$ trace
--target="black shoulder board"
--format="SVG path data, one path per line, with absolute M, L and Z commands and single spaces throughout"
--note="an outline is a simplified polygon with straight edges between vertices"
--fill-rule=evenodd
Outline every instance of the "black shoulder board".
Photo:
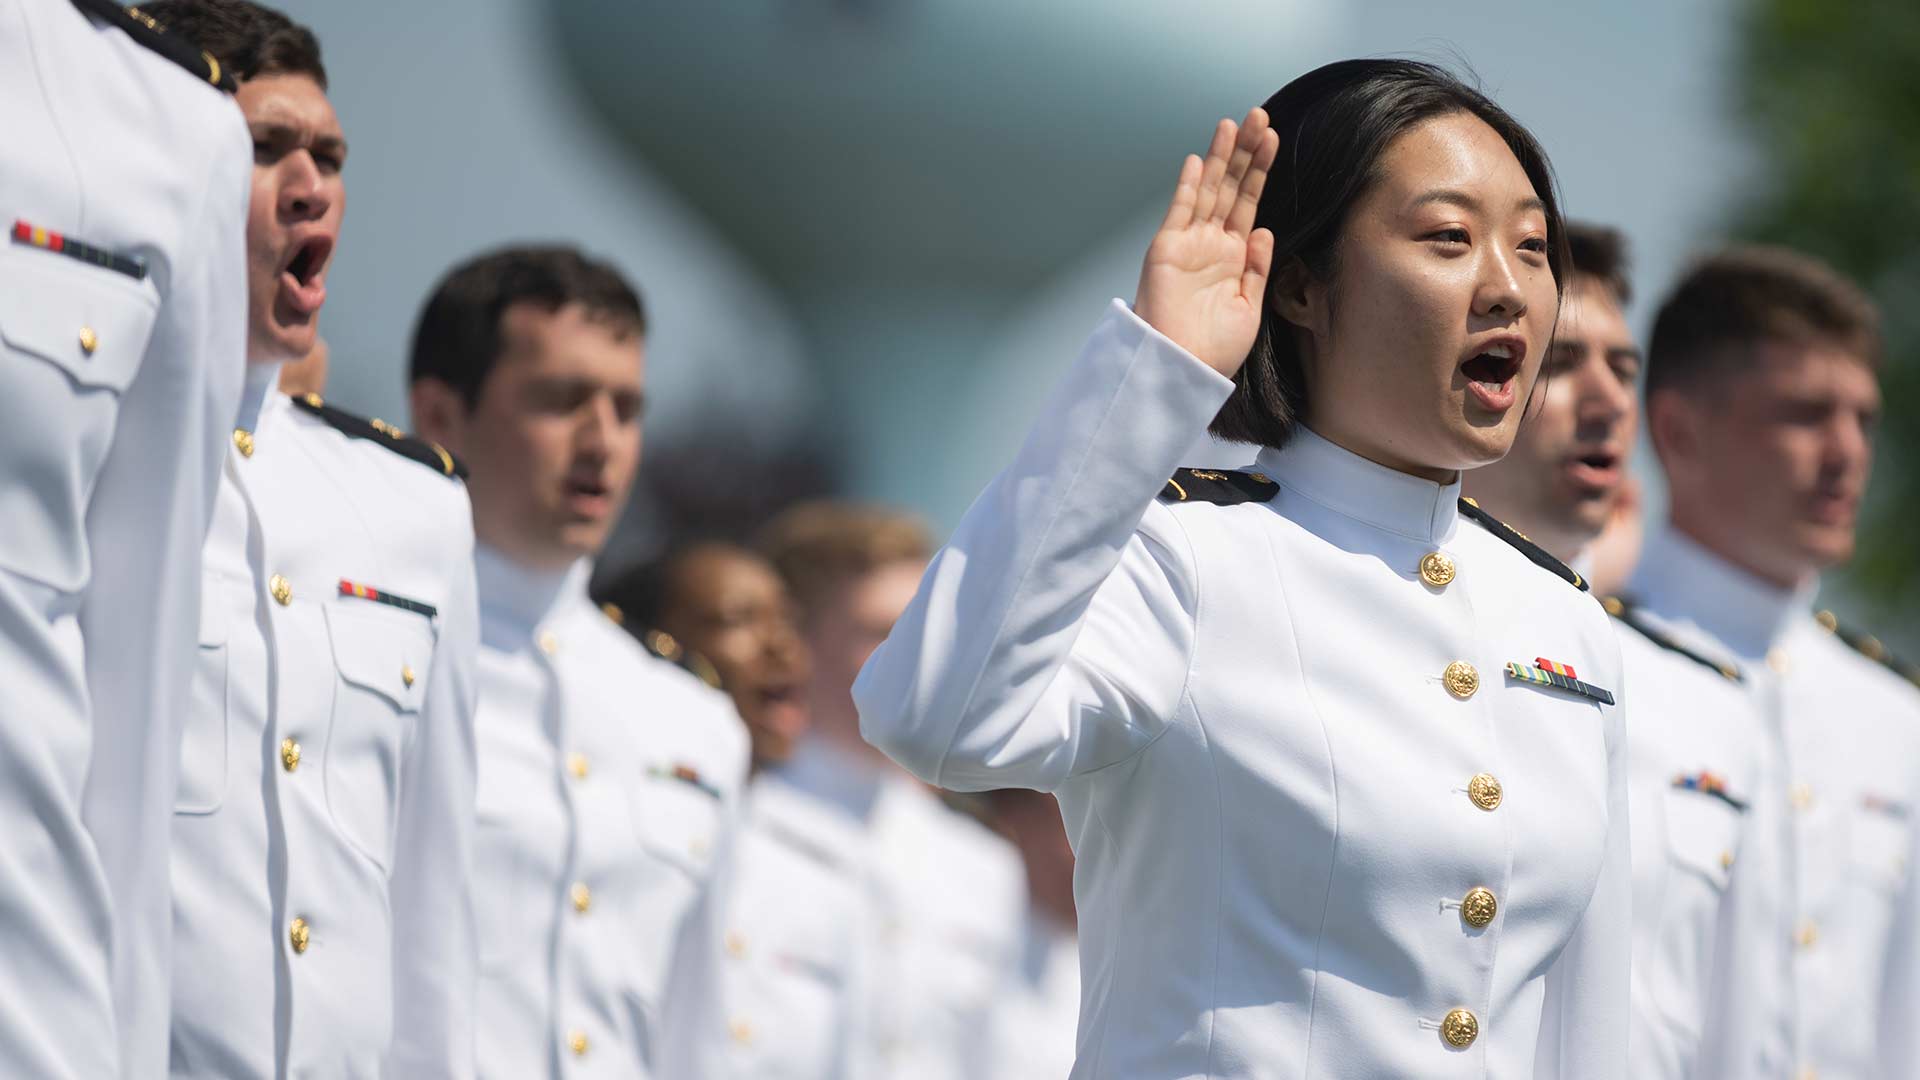
M 1180 468 L 1158 494 L 1161 499 L 1176 502 L 1203 502 L 1224 505 L 1232 505 L 1249 502 L 1268 502 L 1278 493 L 1278 485 L 1263 473 L 1187 468 Z
M 1531 561 L 1561 578 L 1582 591 L 1588 591 L 1588 585 L 1582 576 L 1525 536 L 1479 507 L 1473 499 L 1464 497 L 1459 500 L 1459 510 L 1461 514 L 1479 523 L 1489 531 L 1518 550 Z
M 1821 610 L 1814 615 L 1816 622 L 1837 637 L 1845 644 L 1870 659 L 1880 663 L 1915 685 L 1920 687 L 1920 667 L 1893 655 L 1877 637 L 1842 627 L 1831 611 Z
M 1607 613 L 1653 643 L 1710 669 L 1734 683 L 1744 682 L 1744 676 L 1736 665 L 1713 659 L 1682 644 L 1669 634 L 1651 625 L 1637 613 L 1632 602 L 1625 598 L 1609 596 L 1600 600 Z
M 639 633 L 638 638 L 646 649 L 657 658 L 673 663 L 694 675 L 709 686 L 718 689 L 722 689 L 720 677 L 716 668 L 703 656 L 682 646 L 672 635 L 663 630 L 651 629 Z
M 136 7 L 124 8 L 111 0 L 72 0 L 78 9 L 124 31 L 131 39 L 180 66 L 199 79 L 224 92 L 233 93 L 238 88 L 233 78 L 216 57 L 180 35 L 168 32 L 159 22 Z
M 447 450 L 435 443 L 409 436 L 395 426 L 378 419 L 369 420 L 325 404 L 318 394 L 309 393 L 292 398 L 295 405 L 349 436 L 373 441 L 402 456 L 425 465 L 447 476 L 463 479 L 468 475 L 465 466 Z

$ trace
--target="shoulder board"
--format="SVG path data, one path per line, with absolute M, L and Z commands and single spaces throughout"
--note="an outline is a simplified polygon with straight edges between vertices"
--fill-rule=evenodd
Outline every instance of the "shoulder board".
M 1459 510 L 1461 514 L 1479 523 L 1495 536 L 1517 549 L 1531 561 L 1584 592 L 1590 588 L 1582 576 L 1522 534 L 1479 507 L 1473 499 L 1464 497 L 1459 500 Z
M 397 427 L 377 418 L 370 420 L 325 404 L 318 394 L 309 393 L 291 398 L 296 406 L 317 417 L 348 436 L 373 441 L 402 456 L 427 466 L 444 475 L 464 480 L 468 474 L 465 465 L 439 444 L 409 436 Z
M 1279 490 L 1276 482 L 1263 473 L 1189 468 L 1180 468 L 1158 494 L 1160 499 L 1175 502 L 1203 502 L 1221 505 L 1232 505 L 1250 502 L 1267 502 L 1273 499 Z
M 195 77 L 224 92 L 233 93 L 237 88 L 235 81 L 217 58 L 182 36 L 168 31 L 159 22 L 136 7 L 124 8 L 111 0 L 72 0 L 79 10 L 123 31 L 134 41 L 183 68 Z
M 1682 644 L 1668 633 L 1653 626 L 1638 614 L 1632 602 L 1625 598 L 1610 596 L 1601 599 L 1601 604 L 1608 614 L 1653 643 L 1699 664 L 1736 683 L 1746 681 L 1738 667 L 1730 663 L 1715 660 Z
M 1832 611 L 1822 610 L 1815 614 L 1815 620 L 1823 628 L 1832 633 L 1845 644 L 1869 659 L 1881 664 L 1915 685 L 1920 687 L 1920 667 L 1893 655 L 1877 637 L 1841 626 Z
M 714 689 L 722 689 L 721 680 L 717 670 L 704 656 L 682 646 L 673 635 L 657 628 L 638 632 L 638 638 L 647 651 L 657 658 L 674 664 L 689 672 Z

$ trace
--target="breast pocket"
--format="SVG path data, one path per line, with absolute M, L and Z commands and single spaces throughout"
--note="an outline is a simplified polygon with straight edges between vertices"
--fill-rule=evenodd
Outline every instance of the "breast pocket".
M 1861 808 L 1853 811 L 1849 832 L 1849 866 L 1851 875 L 1890 899 L 1898 894 L 1906 883 L 1911 840 L 1909 821 L 1883 809 Z
M 0 247 L 0 461 L 6 462 L 10 481 L 0 492 L 0 520 L 6 523 L 7 542 L 0 544 L 0 567 L 68 592 L 80 588 L 89 573 L 84 533 L 86 503 L 113 438 L 120 396 L 139 370 L 156 318 L 158 300 L 151 284 L 56 254 L 31 248 Z
M 643 847 L 697 880 L 703 881 L 711 875 L 720 821 L 720 793 L 694 768 L 686 764 L 666 763 L 649 766 L 645 780 L 632 795 L 636 827 Z
M 230 596 L 222 578 L 210 574 L 203 579 L 198 637 L 190 709 L 183 727 L 178 789 L 175 804 L 176 812 L 187 814 L 210 814 L 221 808 L 228 780 L 229 728 L 229 650 Z
M 1666 794 L 1669 858 L 1682 873 L 1706 884 L 1716 893 L 1723 891 L 1729 883 L 1737 851 L 1742 812 L 1717 796 L 1686 789 L 1669 789 Z
M 328 811 L 348 841 L 384 871 L 390 867 L 403 755 L 410 742 L 431 667 L 436 636 L 431 622 L 425 616 L 344 601 L 325 605 L 326 621 L 338 679 L 326 747 L 325 771 Z

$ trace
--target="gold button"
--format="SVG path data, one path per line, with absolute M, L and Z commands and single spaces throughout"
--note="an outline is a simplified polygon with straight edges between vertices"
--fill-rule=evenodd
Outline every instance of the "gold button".
M 589 911 L 592 903 L 592 896 L 590 888 L 584 883 L 576 882 L 570 887 L 569 894 L 576 912 L 583 914 Z
M 234 446 L 243 457 L 250 458 L 254 451 L 254 438 L 251 433 L 243 429 L 235 428 L 232 437 Z
M 724 946 L 728 954 L 737 958 L 745 955 L 746 949 L 746 942 L 743 936 L 737 932 L 729 931 L 724 938 Z
M 401 672 L 401 678 L 405 686 L 409 688 L 413 686 L 416 680 L 416 676 L 414 671 L 410 665 L 403 664 Z
M 1810 1066 L 1801 1069 L 1797 1074 L 1797 1080 L 1819 1080 L 1819 1075 L 1818 1070 Z
M 1465 1048 L 1475 1041 L 1479 1032 L 1479 1025 L 1476 1017 L 1469 1010 L 1457 1008 L 1450 1011 L 1443 1020 L 1441 1028 L 1443 1036 L 1449 1044 L 1457 1048 Z
M 1470 779 L 1468 790 L 1469 797 L 1481 810 L 1492 811 L 1502 803 L 1503 791 L 1500 782 L 1490 774 L 1480 773 Z
M 1813 794 L 1810 784 L 1803 781 L 1793 783 L 1790 787 L 1790 801 L 1793 808 L 1798 811 L 1804 811 L 1810 808 L 1813 800 Z
M 568 1037 L 568 1045 L 571 1051 L 577 1056 L 583 1056 L 587 1053 L 589 1046 L 588 1038 L 584 1032 L 579 1030 L 573 1030 Z
M 690 854 L 697 859 L 704 859 L 710 853 L 710 845 L 707 839 L 703 837 L 696 837 L 689 842 L 688 849 Z
M 1768 651 L 1765 658 L 1768 667 L 1778 674 L 1785 674 L 1791 667 L 1790 658 L 1784 650 L 1776 648 Z
M 736 1019 L 729 1024 L 729 1035 L 735 1042 L 743 1045 L 750 1044 L 753 1038 L 753 1030 L 751 1024 L 742 1019 Z
M 284 770 L 290 773 L 296 771 L 301 761 L 302 749 L 300 745 L 295 739 L 289 737 L 283 739 L 280 748 L 280 755 Z
M 270 577 L 269 585 L 270 593 L 275 601 L 284 606 L 289 605 L 292 598 L 292 591 L 290 583 L 283 575 L 275 574 Z
M 1421 560 L 1419 566 L 1419 574 L 1426 584 L 1435 588 L 1443 588 L 1454 580 L 1456 573 L 1455 564 L 1449 556 L 1439 551 L 1427 553 Z
M 589 772 L 589 763 L 587 758 L 583 753 L 573 752 L 567 755 L 566 763 L 568 771 L 576 779 L 585 779 Z
M 1484 887 L 1475 887 L 1469 891 L 1463 899 L 1461 910 L 1462 917 L 1466 923 L 1475 928 L 1484 928 L 1494 920 L 1498 908 L 1497 899 L 1492 891 Z
M 1796 944 L 1802 948 L 1810 948 L 1817 943 L 1819 935 L 1817 924 L 1813 920 L 1809 919 L 1803 921 L 1797 931 L 1795 937 Z
M 304 918 L 297 917 L 290 923 L 289 938 L 293 951 L 297 954 L 303 954 L 308 949 L 310 942 L 310 926 Z
M 89 326 L 84 326 L 79 330 L 78 342 L 83 352 L 90 356 L 96 351 L 100 340 L 94 329 Z
M 1442 678 L 1448 692 L 1460 700 L 1465 700 L 1473 696 L 1479 686 L 1479 677 L 1476 669 L 1470 664 L 1463 661 L 1453 661 L 1444 669 Z
M 540 650 L 549 655 L 555 654 L 559 647 L 559 642 L 556 636 L 551 632 L 542 632 L 537 639 L 537 644 Z
M 1735 854 L 1730 850 L 1723 850 L 1719 858 L 1720 864 L 1724 870 L 1730 870 L 1734 864 L 1735 860 Z

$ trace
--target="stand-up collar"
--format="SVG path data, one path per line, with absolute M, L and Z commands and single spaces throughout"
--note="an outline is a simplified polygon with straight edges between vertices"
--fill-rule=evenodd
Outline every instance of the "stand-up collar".
M 236 429 L 258 435 L 263 418 L 263 411 L 270 412 L 269 403 L 284 396 L 277 393 L 278 383 L 282 367 L 281 363 L 251 363 L 247 366 L 242 395 L 234 424 Z
M 832 744 L 828 739 L 816 735 L 802 738 L 797 742 L 789 759 L 776 768 L 776 775 L 791 786 L 844 809 L 857 819 L 864 820 L 869 816 L 881 793 L 886 776 L 883 766 Z
M 1427 543 L 1440 542 L 1451 536 L 1457 521 L 1461 485 L 1458 473 L 1450 484 L 1439 484 L 1383 466 L 1328 441 L 1302 425 L 1282 449 L 1263 448 L 1255 464 L 1284 487 L 1331 510 L 1373 526 Z
M 474 554 L 484 641 L 492 647 L 507 649 L 518 648 L 533 639 L 539 627 L 572 601 L 585 602 L 587 582 L 591 572 L 591 563 L 583 558 L 561 572 L 528 569 L 485 545 L 478 545 Z
M 1661 617 L 1680 623 L 1691 623 L 1724 644 L 1746 662 L 1762 658 L 1794 622 L 1809 612 L 1819 581 L 1812 579 L 1796 589 L 1782 589 L 1731 564 L 1668 525 L 1647 539 L 1628 594 Z

